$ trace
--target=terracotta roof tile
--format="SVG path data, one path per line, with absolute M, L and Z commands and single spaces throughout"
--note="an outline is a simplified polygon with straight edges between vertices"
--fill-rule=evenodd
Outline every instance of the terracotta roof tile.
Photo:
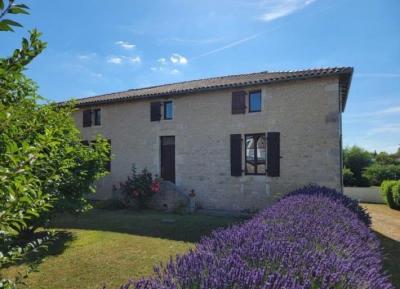
M 333 68 L 323 68 L 303 70 L 294 71 L 272 72 L 267 71 L 245 74 L 223 76 L 182 82 L 155 86 L 112 93 L 78 99 L 76 102 L 78 107 L 134 100 L 138 99 L 186 94 L 196 92 L 222 89 L 238 87 L 244 87 L 259 84 L 264 84 L 295 80 L 334 76 L 339 76 L 342 86 L 342 107 L 344 108 L 353 71 L 353 67 L 335 67 Z

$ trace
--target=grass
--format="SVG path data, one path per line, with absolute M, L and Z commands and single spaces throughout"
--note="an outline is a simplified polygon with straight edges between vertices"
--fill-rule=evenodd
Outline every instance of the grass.
M 372 217 L 372 228 L 377 234 L 381 241 L 384 255 L 384 265 L 385 269 L 391 276 L 392 282 L 397 289 L 400 289 L 400 212 L 389 208 L 387 205 L 377 204 L 362 204 L 363 207 L 366 208 Z
M 59 232 L 59 240 L 50 248 L 49 252 L 38 268 L 38 272 L 31 273 L 26 281 L 29 288 L 46 289 L 84 289 L 100 289 L 103 284 L 107 284 L 111 288 L 115 288 L 130 279 L 137 279 L 143 276 L 151 274 L 154 265 L 168 260 L 169 256 L 185 252 L 200 240 L 201 236 L 209 234 L 212 230 L 218 227 L 224 227 L 238 220 L 234 218 L 197 215 L 172 215 L 148 211 L 138 213 L 126 210 L 105 210 L 95 209 L 82 216 L 62 215 L 51 225 Z M 6 269 L 8 274 L 14 275 L 18 270 L 23 270 L 26 265 Z M 166 222 L 172 219 L 176 221 L 174 223 Z

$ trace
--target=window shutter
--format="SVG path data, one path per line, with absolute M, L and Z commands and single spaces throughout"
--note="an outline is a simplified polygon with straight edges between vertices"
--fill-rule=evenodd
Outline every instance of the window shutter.
M 90 127 L 92 124 L 92 111 L 90 110 L 84 110 L 83 113 L 83 127 Z
M 280 176 L 280 133 L 278 132 L 269 132 L 267 135 L 267 175 L 272 177 L 276 177 Z
M 160 121 L 161 117 L 161 102 L 152 102 L 150 108 L 151 106 L 151 121 Z
M 241 176 L 242 174 L 242 144 L 241 135 L 239 134 L 232 134 L 230 137 L 230 144 L 231 164 L 231 176 Z
M 245 100 L 246 92 L 244 91 L 234 91 L 236 92 L 232 92 L 232 114 L 244 114 L 246 109 L 246 104 Z

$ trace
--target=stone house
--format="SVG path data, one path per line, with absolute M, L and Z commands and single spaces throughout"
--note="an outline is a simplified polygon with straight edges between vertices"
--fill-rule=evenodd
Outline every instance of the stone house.
M 352 67 L 341 67 L 281 72 L 263 72 L 217 77 L 130 90 L 79 99 L 74 117 L 85 141 L 92 141 L 98 133 L 110 140 L 113 158 L 110 167 L 110 173 L 97 184 L 96 199 L 106 199 L 112 196 L 112 186 L 126 179 L 134 162 L 139 169 L 145 168 L 167 180 L 173 182 L 186 193 L 195 190 L 197 203 L 203 208 L 236 210 L 255 209 L 264 207 L 286 192 L 311 183 L 323 185 L 342 191 L 342 125 L 341 116 L 344 111 L 353 71 Z

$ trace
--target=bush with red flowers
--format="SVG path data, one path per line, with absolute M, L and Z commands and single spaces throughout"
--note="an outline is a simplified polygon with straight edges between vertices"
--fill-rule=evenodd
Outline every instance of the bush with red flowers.
M 146 169 L 146 168 L 139 172 L 137 170 L 135 165 L 133 163 L 130 176 L 128 176 L 126 181 L 119 184 L 119 188 L 113 188 L 121 202 L 127 207 L 132 207 L 136 208 L 141 209 L 147 208 L 150 200 L 154 194 L 159 192 L 160 188 L 160 184 L 159 179 Z

